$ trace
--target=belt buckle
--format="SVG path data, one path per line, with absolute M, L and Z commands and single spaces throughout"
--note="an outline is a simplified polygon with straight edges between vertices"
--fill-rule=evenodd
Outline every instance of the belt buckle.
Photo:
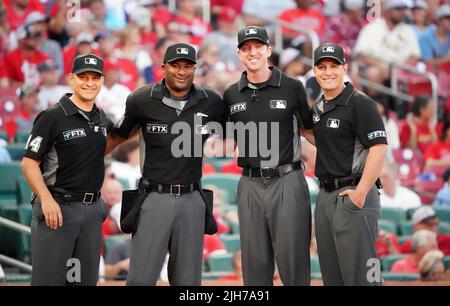
M 94 198 L 94 193 L 85 193 L 84 196 L 83 200 L 83 204 L 91 204 L 93 202 Z
M 170 193 L 171 195 L 180 196 L 181 192 L 181 186 L 180 184 L 178 185 L 170 185 Z M 178 191 L 176 192 L 173 191 L 173 187 L 177 187 L 178 189 Z
M 269 176 L 264 176 L 263 172 L 264 170 L 268 170 L 272 168 L 266 167 L 268 168 L 260 168 L 260 170 L 261 178 L 268 179 L 269 179 L 271 178 L 270 174 Z

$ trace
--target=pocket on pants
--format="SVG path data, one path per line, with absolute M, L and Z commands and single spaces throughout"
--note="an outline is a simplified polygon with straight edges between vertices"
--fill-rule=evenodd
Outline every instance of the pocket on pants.
M 363 209 L 361 208 L 355 204 L 350 200 L 349 196 L 345 196 L 343 197 L 342 198 L 342 205 L 349 210 L 354 211 L 360 211 Z

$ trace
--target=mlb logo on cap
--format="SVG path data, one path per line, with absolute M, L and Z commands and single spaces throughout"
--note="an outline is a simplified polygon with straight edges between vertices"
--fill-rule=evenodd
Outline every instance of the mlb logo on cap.
M 178 54 L 182 54 L 186 55 L 189 54 L 189 50 L 186 48 L 177 48 L 176 53 Z
M 334 46 L 326 46 L 322 48 L 322 52 L 329 52 L 333 53 L 335 50 Z
M 97 65 L 97 60 L 94 58 L 85 58 L 85 64 L 96 65 Z
M 251 28 L 249 30 L 248 28 L 245 32 L 245 35 L 256 35 L 257 33 L 257 29 Z

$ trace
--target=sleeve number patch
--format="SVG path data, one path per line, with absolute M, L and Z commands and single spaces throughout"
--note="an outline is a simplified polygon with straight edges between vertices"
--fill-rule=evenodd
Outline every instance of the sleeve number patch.
M 25 149 L 26 149 L 30 148 L 32 152 L 38 153 L 40 147 L 42 142 L 43 138 L 39 136 L 35 137 L 32 141 L 31 139 L 32 137 L 32 135 L 31 134 L 26 145 Z M 29 141 L 31 140 L 31 142 Z

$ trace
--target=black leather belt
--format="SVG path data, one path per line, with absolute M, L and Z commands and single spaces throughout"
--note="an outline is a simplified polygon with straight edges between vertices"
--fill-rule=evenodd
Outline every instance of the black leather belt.
M 147 193 L 155 191 L 159 193 L 165 193 L 173 195 L 177 195 L 177 196 L 193 192 L 194 191 L 199 189 L 198 184 L 174 184 L 176 185 L 168 184 L 161 184 L 149 182 L 149 186 L 146 190 Z
M 250 177 L 262 178 L 269 179 L 267 178 L 279 177 L 284 175 L 292 171 L 301 169 L 302 168 L 300 162 L 296 163 L 288 164 L 273 168 L 244 168 L 243 171 L 243 175 Z
M 327 192 L 332 192 L 341 188 L 349 186 L 357 186 L 361 178 L 361 176 L 356 176 L 354 177 L 342 178 L 327 180 L 320 180 L 320 188 L 322 188 Z M 381 180 L 377 179 L 376 184 L 377 188 L 380 189 L 382 188 Z
M 65 201 L 66 203 L 71 202 L 80 202 L 84 204 L 90 204 L 94 203 L 101 197 L 101 193 L 99 192 L 89 192 L 85 193 L 71 192 L 67 190 L 60 188 L 50 188 L 50 190 L 51 194 Z

